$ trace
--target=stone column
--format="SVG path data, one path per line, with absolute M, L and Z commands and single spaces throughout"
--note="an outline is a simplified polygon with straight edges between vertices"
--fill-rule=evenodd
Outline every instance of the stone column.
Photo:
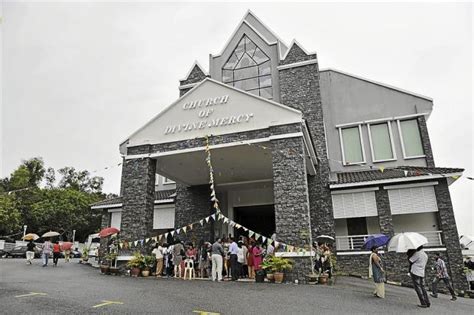
M 435 167 L 435 164 L 429 135 L 426 120 L 424 116 L 419 116 L 417 119 L 421 138 L 422 142 L 423 150 L 425 155 L 426 165 L 428 167 Z
M 176 183 L 176 190 L 175 213 L 175 228 L 180 228 L 192 223 L 197 222 L 211 214 L 212 209 L 211 204 L 210 188 L 209 185 L 193 186 L 188 187 L 182 184 Z M 212 242 L 211 237 L 211 232 L 212 224 L 204 224 L 201 228 L 200 224 L 194 225 L 193 229 L 185 234 L 181 232 L 178 237 L 184 241 L 192 241 L 194 244 L 198 244 L 200 240 L 208 241 Z
M 455 290 L 464 290 L 468 289 L 468 286 L 466 278 L 463 272 L 463 265 L 462 254 L 459 243 L 459 238 L 451 200 L 448 185 L 446 179 L 440 179 L 438 185 L 434 186 L 437 203 L 438 207 L 439 225 L 442 231 L 442 237 L 446 250 L 447 261 L 446 262 L 449 272 L 454 283 Z
M 391 237 L 394 235 L 394 229 L 391 212 L 388 191 L 381 188 L 375 192 L 376 203 L 379 220 L 380 233 L 387 235 Z
M 148 158 L 142 158 L 140 159 L 130 159 L 124 161 L 122 173 L 123 193 L 123 201 L 121 225 L 121 238 L 129 241 L 140 240 L 150 236 L 153 229 L 153 223 L 154 201 L 156 164 L 155 160 Z
M 293 138 L 271 140 L 272 150 L 273 182 L 276 231 L 277 239 L 291 245 L 300 246 L 305 245 L 305 240 L 308 236 L 310 223 L 309 210 L 308 184 L 306 174 L 306 165 L 304 155 L 304 145 L 302 137 L 297 137 Z

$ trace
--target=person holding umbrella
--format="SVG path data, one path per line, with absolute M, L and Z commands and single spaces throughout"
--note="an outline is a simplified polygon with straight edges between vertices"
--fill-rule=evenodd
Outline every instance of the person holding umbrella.
M 49 239 L 50 238 L 46 238 L 44 244 L 43 242 L 42 253 L 43 267 L 46 267 L 48 263 L 48 260 L 52 250 L 52 245 Z
M 27 245 L 26 257 L 27 263 L 32 264 L 32 260 L 34 259 L 36 245 L 33 243 L 33 239 L 30 239 Z
M 416 292 L 420 301 L 419 307 L 425 308 L 429 308 L 431 304 L 428 297 L 426 290 L 424 286 L 425 269 L 428 259 L 428 255 L 423 251 L 423 246 L 419 246 L 416 250 L 414 254 L 409 257 L 408 259 L 411 265 L 410 268 L 410 273 L 413 283 Z

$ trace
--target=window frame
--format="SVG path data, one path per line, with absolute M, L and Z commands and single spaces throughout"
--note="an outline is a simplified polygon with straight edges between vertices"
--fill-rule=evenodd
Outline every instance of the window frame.
M 176 182 L 164 176 L 162 176 L 163 178 L 163 185 L 167 185 L 176 184 Z
M 397 156 L 394 143 L 392 130 L 390 121 L 385 121 L 381 122 L 367 123 L 367 127 L 372 160 L 373 163 L 378 163 L 382 162 L 395 161 L 397 160 Z M 386 159 L 377 160 L 375 157 L 375 154 L 373 142 L 372 138 L 371 125 L 380 125 L 382 124 L 387 124 L 388 128 L 389 137 L 392 153 L 392 158 Z
M 362 124 L 356 124 L 358 125 L 343 127 L 338 127 L 339 131 L 340 144 L 342 157 L 343 166 L 360 165 L 366 164 L 366 157 L 365 153 L 364 142 L 362 134 Z M 346 160 L 344 148 L 344 143 L 342 134 L 342 130 L 345 129 L 356 128 L 354 127 L 358 127 L 360 143 L 361 145 L 362 157 L 363 161 L 359 162 L 347 162 Z
M 419 135 L 420 135 L 421 147 L 424 153 L 423 140 L 419 127 L 418 119 L 416 118 L 412 118 L 410 119 L 397 119 L 397 124 L 400 141 L 403 157 L 405 160 L 410 159 L 425 158 L 426 154 L 419 155 L 413 156 L 407 156 L 406 153 L 405 146 L 405 142 L 401 126 L 401 122 L 404 121 L 408 121 L 412 120 L 416 121 L 418 127 Z

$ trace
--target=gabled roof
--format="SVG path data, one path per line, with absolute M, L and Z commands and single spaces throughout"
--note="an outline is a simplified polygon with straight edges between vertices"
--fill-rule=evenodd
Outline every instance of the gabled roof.
M 421 167 L 413 166 L 399 166 L 399 167 L 383 169 L 383 171 L 375 168 L 371 170 L 350 172 L 345 172 L 337 173 L 337 180 L 330 183 L 331 188 L 339 188 L 355 186 L 372 185 L 391 182 L 408 181 L 412 181 L 432 178 L 432 179 L 455 176 L 460 176 L 464 170 L 460 168 Z
M 243 24 L 245 24 L 249 27 L 263 39 L 268 45 L 272 45 L 277 44 L 278 46 L 280 59 L 282 59 L 282 56 L 288 52 L 289 46 L 275 33 L 266 25 L 250 10 L 248 10 L 236 27 L 220 52 L 220 53 L 210 56 L 215 57 L 221 56 Z M 264 29 L 267 34 L 262 34 L 264 33 L 258 31 L 258 27 Z
M 377 85 L 381 86 L 410 95 L 427 100 L 432 102 L 434 100 L 433 99 L 427 96 L 419 94 L 406 90 L 387 84 L 376 81 L 352 74 L 332 68 L 327 68 L 323 69 L 320 69 L 320 72 L 334 72 L 347 76 L 361 80 Z
M 196 59 L 183 79 L 178 80 L 181 81 L 186 81 L 190 76 L 193 72 L 200 71 L 204 77 L 209 75 L 207 71 L 206 72 L 202 66 L 201 66 L 197 60 Z
M 123 201 L 123 197 L 117 197 L 115 198 L 102 200 L 91 205 L 91 209 L 106 209 L 121 208 Z M 169 201 L 170 203 L 174 202 L 174 198 L 176 197 L 176 189 L 172 189 L 166 190 L 155 191 L 155 203 L 168 203 L 165 201 Z

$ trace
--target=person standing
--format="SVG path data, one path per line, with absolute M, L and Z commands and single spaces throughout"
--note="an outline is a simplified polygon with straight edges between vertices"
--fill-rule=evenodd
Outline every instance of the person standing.
M 229 247 L 230 261 L 231 266 L 230 270 L 231 276 L 231 280 L 234 281 L 238 280 L 240 274 L 238 266 L 238 253 L 239 249 L 237 244 L 234 239 L 235 238 L 230 238 L 231 243 Z
M 53 266 L 55 266 L 56 268 L 60 256 L 61 248 L 59 242 L 60 241 L 56 241 L 54 245 L 53 246 Z
M 451 300 L 454 301 L 457 299 L 452 285 L 450 281 L 449 277 L 445 263 L 441 258 L 439 253 L 438 252 L 435 256 L 435 263 L 436 275 L 432 283 L 432 294 L 429 294 L 433 297 L 436 298 L 438 297 L 437 292 L 437 285 L 440 280 L 444 280 L 443 281 L 449 290 L 450 293 L 452 297 Z
M 411 264 L 410 269 L 410 275 L 412 279 L 414 287 L 420 301 L 419 307 L 425 308 L 429 308 L 431 304 L 430 303 L 426 290 L 424 286 L 425 268 L 428 260 L 428 255 L 423 251 L 423 246 L 419 246 L 416 250 L 408 259 Z
M 48 260 L 52 250 L 52 245 L 48 238 L 47 238 L 43 244 L 41 254 L 42 252 L 43 267 L 46 267 L 48 263 Z
M 160 277 L 162 276 L 163 268 L 163 257 L 164 259 L 163 252 L 163 248 L 160 244 L 156 243 L 155 247 L 152 252 L 153 255 L 154 253 L 156 260 L 156 277 Z
M 254 262 L 253 249 L 255 245 L 255 243 L 254 242 L 250 242 L 248 249 L 247 260 L 248 272 L 248 276 L 250 279 L 254 279 L 255 277 Z
M 244 242 L 239 242 L 239 248 L 241 245 L 243 257 L 242 268 L 241 267 L 242 272 L 241 274 L 243 278 L 248 278 L 249 274 L 248 276 L 248 251 L 247 247 Z
M 261 266 L 263 261 L 263 250 L 258 242 L 253 248 L 252 250 L 253 254 L 253 260 L 254 270 L 255 272 L 259 270 L 261 270 Z
M 216 276 L 217 274 L 217 279 L 218 281 L 222 281 L 222 270 L 223 264 L 224 250 L 221 244 L 222 241 L 219 237 L 214 244 L 213 243 L 211 251 L 212 255 L 212 281 L 216 281 Z
M 369 278 L 373 278 L 375 285 L 374 296 L 381 298 L 385 298 L 384 275 L 384 270 L 382 267 L 382 263 L 380 257 L 378 256 L 378 252 L 376 247 L 372 247 L 372 252 L 369 259 Z
M 185 256 L 185 252 L 183 244 L 182 244 L 178 239 L 173 246 L 173 257 L 174 273 L 174 277 L 177 278 L 181 278 L 182 274 L 182 268 L 183 256 Z
M 27 245 L 26 258 L 27 263 L 32 264 L 32 260 L 34 259 L 36 245 L 33 242 L 33 240 L 30 240 Z

